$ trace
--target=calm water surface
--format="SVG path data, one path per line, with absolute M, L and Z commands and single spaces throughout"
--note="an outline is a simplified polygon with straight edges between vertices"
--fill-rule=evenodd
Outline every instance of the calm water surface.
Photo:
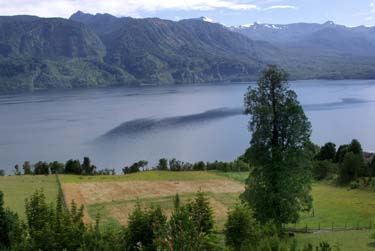
M 0 168 L 10 171 L 16 163 L 22 164 L 26 160 L 34 162 L 39 160 L 52 161 L 65 161 L 70 158 L 80 158 L 89 155 L 99 168 L 114 168 L 119 172 L 123 166 L 144 158 L 154 164 L 160 157 L 175 158 L 186 161 L 195 161 L 199 160 L 212 161 L 217 159 L 228 161 L 243 153 L 251 137 L 247 129 L 248 117 L 241 114 L 243 103 L 243 96 L 249 84 L 236 84 L 234 85 L 217 85 L 150 87 L 83 90 L 0 96 Z M 366 151 L 375 151 L 375 80 L 358 80 L 330 81 L 315 80 L 294 82 L 290 85 L 297 93 L 313 126 L 312 140 L 319 145 L 331 140 L 337 144 L 349 143 L 352 138 L 358 138 Z

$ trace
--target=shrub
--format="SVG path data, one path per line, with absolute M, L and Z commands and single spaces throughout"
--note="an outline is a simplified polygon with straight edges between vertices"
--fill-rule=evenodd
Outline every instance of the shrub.
M 126 244 L 130 250 L 139 251 L 139 247 L 142 247 L 142 250 L 155 250 L 156 248 L 154 245 L 154 240 L 156 237 L 156 233 L 160 232 L 163 227 L 164 229 L 166 222 L 166 218 L 161 211 L 160 207 L 155 208 L 151 208 L 147 210 L 142 210 L 140 204 L 137 204 L 133 212 L 129 215 L 128 226 L 126 230 L 125 237 Z
M 317 160 L 334 160 L 336 153 L 336 145 L 334 143 L 330 142 L 327 142 L 320 150 L 320 151 L 316 157 Z
M 350 188 L 353 189 L 358 189 L 359 187 L 359 183 L 357 179 L 356 181 L 354 181 L 350 182 Z
M 236 251 L 241 250 L 245 247 L 250 248 L 250 245 L 256 245 L 259 240 L 259 226 L 253 216 L 252 212 L 250 208 L 244 204 L 237 204 L 233 209 L 228 212 L 228 218 L 225 224 L 225 228 L 224 232 L 226 245 Z
M 342 184 L 346 184 L 358 178 L 358 175 L 362 166 L 361 156 L 352 152 L 348 152 L 347 154 L 346 152 L 343 162 L 340 164 L 339 169 L 339 182 Z
M 328 177 L 331 172 L 332 172 L 334 168 L 334 164 L 331 162 L 327 160 L 322 160 L 324 161 L 314 161 L 313 164 L 313 174 L 315 179 L 318 180 L 322 180 Z

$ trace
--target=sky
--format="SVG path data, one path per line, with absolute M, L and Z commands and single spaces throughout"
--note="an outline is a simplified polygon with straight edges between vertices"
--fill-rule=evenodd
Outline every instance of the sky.
M 109 13 L 116 16 L 129 16 L 138 18 L 151 17 L 157 17 L 165 19 L 176 20 L 205 16 L 215 21 L 229 26 L 236 25 L 250 24 L 256 22 L 262 23 L 285 24 L 299 22 L 306 22 L 323 23 L 329 20 L 339 24 L 350 26 L 358 26 L 360 25 L 375 26 L 375 0 L 0 0 L 0 15 L 18 15 L 22 14 L 35 15 L 43 17 L 62 17 L 67 18 L 76 11 L 80 10 L 84 12 L 93 14 L 100 13 Z

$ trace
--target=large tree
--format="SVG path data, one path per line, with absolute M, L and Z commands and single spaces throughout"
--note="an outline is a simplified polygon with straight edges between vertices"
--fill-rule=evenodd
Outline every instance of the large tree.
M 311 204 L 310 188 L 311 166 L 309 155 L 305 148 L 310 142 L 311 126 L 301 106 L 297 100 L 297 96 L 295 92 L 289 89 L 286 72 L 275 66 L 270 66 L 264 71 L 255 88 L 250 86 L 245 96 L 245 113 L 251 116 L 248 129 L 252 132 L 250 152 L 253 166 L 255 166 L 246 183 L 246 190 L 241 196 L 243 200 L 247 201 L 254 211 L 255 216 L 262 224 L 273 220 L 280 228 L 283 223 L 297 222 L 299 216 L 299 212 L 310 208 Z

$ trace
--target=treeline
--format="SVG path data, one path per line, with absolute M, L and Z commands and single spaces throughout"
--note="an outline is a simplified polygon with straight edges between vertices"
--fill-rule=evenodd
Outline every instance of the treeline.
M 144 160 L 139 161 L 134 163 L 129 166 L 122 167 L 122 173 L 125 174 L 135 173 L 148 170 L 175 171 L 204 171 L 215 170 L 227 172 L 234 171 L 249 171 L 249 164 L 247 163 L 241 157 L 232 162 L 224 162 L 220 161 L 210 162 L 205 162 L 201 161 L 193 163 L 181 161 L 174 158 L 169 160 L 164 158 L 160 159 L 155 167 L 148 167 L 148 162 Z M 79 160 L 70 159 L 65 164 L 57 161 L 50 162 L 40 161 L 32 165 L 29 161 L 25 161 L 21 167 L 18 164 L 14 166 L 14 175 L 38 175 L 61 174 L 90 175 L 116 175 L 115 169 L 104 169 L 98 170 L 96 166 L 92 164 L 89 157 L 84 157 L 82 164 Z M 4 170 L 0 170 L 0 176 L 4 176 L 5 174 Z
M 314 158 L 313 165 L 313 175 L 316 180 L 330 179 L 341 185 L 350 185 L 351 188 L 356 188 L 364 186 L 375 186 L 375 181 L 373 178 L 375 174 L 375 155 L 371 154 L 365 154 L 359 141 L 355 139 L 353 139 L 350 144 L 346 144 L 339 146 L 336 150 L 336 146 L 333 142 L 328 142 L 320 148 Z
M 227 172 L 234 171 L 250 171 L 249 164 L 240 158 L 232 162 L 224 162 L 220 161 L 210 162 L 205 162 L 201 161 L 193 163 L 180 161 L 174 158 L 169 160 L 164 158 L 158 160 L 158 164 L 154 167 L 147 168 L 147 170 L 172 171 L 206 171 L 215 170 Z M 133 173 L 137 172 L 144 171 L 149 162 L 146 161 L 140 161 L 135 163 L 130 166 L 127 166 L 122 169 L 124 174 Z
M 76 160 L 72 159 L 69 160 L 65 163 L 63 163 L 56 161 L 51 162 L 39 161 L 36 163 L 32 164 L 28 161 L 25 161 L 21 168 L 18 164 L 14 166 L 14 175 L 38 175 L 61 174 L 65 174 L 88 175 L 115 175 L 115 169 L 109 169 L 97 170 L 97 167 L 91 163 L 90 157 L 84 157 L 82 163 L 77 158 Z M 0 174 L 5 175 L 4 170 Z
M 108 251 L 137 251 L 141 250 L 154 251 L 204 251 L 229 250 L 238 251 L 242 250 L 263 251 L 281 250 L 286 251 L 329 251 L 333 250 L 328 243 L 321 243 L 317 248 L 307 244 L 303 249 L 298 249 L 295 240 L 289 246 L 287 238 L 280 235 L 272 224 L 262 225 L 255 220 L 250 208 L 241 204 L 236 205 L 229 213 L 224 232 L 225 238 L 224 242 L 218 238 L 214 222 L 213 210 L 206 195 L 199 191 L 192 200 L 182 204 L 177 194 L 174 199 L 174 207 L 169 217 L 164 214 L 160 207 L 143 208 L 138 204 L 129 216 L 127 226 L 106 228 L 100 227 L 100 216 L 98 215 L 94 225 L 86 225 L 83 221 L 83 207 L 78 207 L 73 201 L 69 209 L 64 208 L 60 195 L 57 199 L 55 205 L 48 204 L 43 191 L 37 191 L 25 201 L 25 209 L 26 219 L 22 220 L 12 211 L 4 208 L 3 199 L 3 194 L 0 190 L 0 251 L 7 251 Z

